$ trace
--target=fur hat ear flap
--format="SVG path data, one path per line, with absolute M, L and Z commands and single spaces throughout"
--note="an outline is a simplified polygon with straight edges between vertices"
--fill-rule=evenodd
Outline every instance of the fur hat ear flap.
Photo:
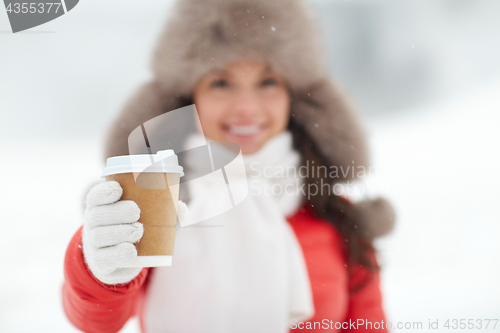
M 365 171 L 368 166 L 368 151 L 364 133 L 359 119 L 343 94 L 330 80 L 324 79 L 304 89 L 293 93 L 291 116 L 293 121 L 303 127 L 318 148 L 320 152 L 326 159 L 328 164 L 338 168 L 339 182 L 355 179 L 359 171 Z
M 368 237 L 374 239 L 389 234 L 394 227 L 396 215 L 393 206 L 385 199 L 380 197 L 373 200 L 366 200 L 359 202 L 354 205 L 356 210 L 356 221 L 362 225 Z
M 106 140 L 105 149 L 105 159 L 112 156 L 129 155 L 129 146 L 128 137 L 133 130 L 145 122 L 163 113 L 191 104 L 191 99 L 180 96 L 173 93 L 169 93 L 163 90 L 157 82 L 155 81 L 142 85 L 127 103 L 122 111 L 110 127 Z M 176 124 L 170 129 L 164 131 L 182 131 L 182 124 Z

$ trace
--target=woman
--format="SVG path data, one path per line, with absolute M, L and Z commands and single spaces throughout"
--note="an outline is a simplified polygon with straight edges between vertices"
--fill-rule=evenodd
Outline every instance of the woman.
M 215 218 L 226 227 L 217 230 L 179 228 L 176 237 L 176 258 L 173 267 L 126 269 L 117 267 L 136 256 L 132 243 L 141 239 L 140 212 L 134 202 L 120 201 L 121 189 L 116 182 L 105 182 L 94 187 L 88 195 L 86 220 L 82 229 L 77 232 L 68 246 L 65 262 L 64 308 L 69 319 L 76 327 L 89 332 L 114 332 L 119 330 L 132 315 L 139 315 L 143 332 L 281 332 L 304 329 L 308 331 L 353 330 L 352 322 L 363 325 L 357 329 L 379 331 L 385 320 L 382 308 L 377 265 L 371 239 L 390 231 L 394 218 L 390 205 L 382 199 L 353 204 L 331 191 L 311 193 L 312 189 L 354 180 L 367 165 L 365 140 L 356 118 L 327 77 L 318 36 L 312 17 L 302 1 L 272 1 L 181 0 L 177 4 L 159 43 L 153 62 L 154 80 L 141 88 L 113 125 L 107 143 L 106 157 L 128 154 L 128 134 L 144 122 L 169 111 L 195 103 L 204 133 L 209 140 L 236 143 L 241 147 L 250 183 L 254 180 L 258 190 L 233 209 Z M 194 215 L 218 203 L 217 198 L 199 196 L 207 184 L 180 190 L 191 191 L 190 214 Z M 174 149 L 200 139 L 200 135 L 183 137 L 185 123 L 174 123 L 171 128 L 156 128 L 155 136 L 176 133 L 180 140 L 171 144 Z M 292 174 L 278 175 L 267 171 L 285 167 L 316 169 L 322 167 L 330 173 L 308 173 L 305 178 Z M 263 184 L 291 185 L 293 192 L 265 193 Z M 185 167 L 197 169 L 196 160 L 187 160 Z

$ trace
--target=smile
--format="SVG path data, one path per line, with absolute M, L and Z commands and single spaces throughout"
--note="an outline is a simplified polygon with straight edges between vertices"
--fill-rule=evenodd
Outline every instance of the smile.
M 232 125 L 228 126 L 228 132 L 231 134 L 243 136 L 249 136 L 254 135 L 261 131 L 262 127 L 260 125 L 254 124 L 256 125 L 248 125 L 244 126 L 238 125 Z

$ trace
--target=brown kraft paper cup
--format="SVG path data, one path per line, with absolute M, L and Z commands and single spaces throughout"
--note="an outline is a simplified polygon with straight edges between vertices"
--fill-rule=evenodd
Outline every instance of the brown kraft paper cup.
M 137 181 L 134 177 L 134 172 L 114 174 L 105 176 L 106 181 L 113 180 L 118 182 L 123 189 L 121 200 L 132 200 L 138 205 L 141 211 L 139 221 L 144 225 L 144 234 L 140 241 L 135 244 L 138 254 L 137 260 L 126 267 L 144 267 L 167 266 L 171 266 L 174 247 L 177 218 L 177 205 L 179 193 L 179 173 L 163 173 L 159 172 L 151 173 L 144 172 L 137 175 Z

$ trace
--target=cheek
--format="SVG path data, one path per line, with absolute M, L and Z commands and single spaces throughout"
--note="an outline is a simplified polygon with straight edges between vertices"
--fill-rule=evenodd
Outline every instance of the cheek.
M 201 124 L 205 134 L 213 137 L 217 136 L 217 131 L 220 131 L 220 125 L 224 117 L 223 114 L 224 107 L 218 99 L 207 96 L 198 96 L 195 99 L 195 103 L 196 107 Z
M 287 93 L 283 93 L 273 98 L 269 106 L 268 110 L 270 110 L 270 116 L 272 119 L 273 127 L 276 131 L 280 131 L 285 129 L 288 123 L 289 118 L 290 114 L 290 99 Z

